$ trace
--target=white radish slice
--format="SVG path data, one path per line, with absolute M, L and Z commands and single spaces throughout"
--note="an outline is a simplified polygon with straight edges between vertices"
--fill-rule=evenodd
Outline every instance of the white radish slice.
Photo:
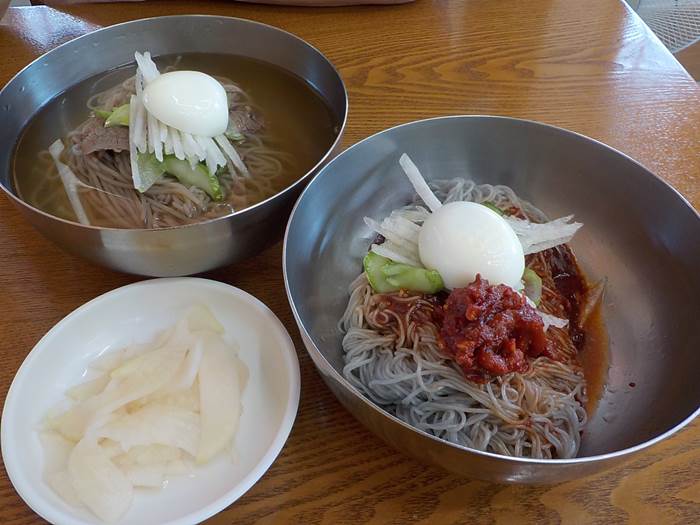
M 148 395 L 161 388 L 171 380 L 179 368 L 186 352 L 185 347 L 165 347 L 139 356 L 128 361 L 112 372 L 112 379 L 102 393 L 73 407 L 62 415 L 53 420 L 52 425 L 68 439 L 78 440 L 84 435 L 88 428 L 98 423 L 112 412 L 132 401 Z
M 196 460 L 200 465 L 210 460 L 230 443 L 237 429 L 241 408 L 240 398 L 241 390 L 239 376 L 232 348 L 228 346 L 219 337 L 208 337 L 201 363 L 198 378 L 200 394 L 200 406 L 201 430 L 199 448 L 196 455 Z
M 184 160 L 185 156 L 181 139 L 179 131 L 172 127 L 169 127 L 170 140 L 172 141 L 174 153 L 177 159 Z
M 146 343 L 138 344 L 134 344 L 124 349 L 119 352 L 123 357 L 122 361 L 118 364 L 121 364 L 127 360 L 138 356 L 150 351 L 158 349 L 164 346 L 172 337 L 176 327 L 169 327 L 169 328 L 159 333 L 158 334 L 155 339 Z M 108 370 L 111 372 L 116 366 Z
M 422 267 L 422 264 L 419 259 L 417 251 L 409 250 L 404 246 L 386 240 L 383 244 L 373 244 L 370 248 L 372 252 L 400 263 L 406 264 L 411 266 Z
M 203 305 L 196 305 L 191 308 L 186 315 L 188 326 L 190 331 L 210 331 L 222 335 L 224 332 L 224 328 L 219 321 L 218 321 L 209 308 Z
M 550 314 L 548 314 L 539 310 L 536 310 L 536 313 L 540 316 L 543 321 L 544 325 L 544 331 L 547 331 L 550 326 L 553 326 L 557 328 L 564 328 L 568 325 L 569 321 L 566 319 L 559 318 Z
M 100 447 L 104 452 L 110 459 L 114 458 L 124 453 L 124 450 L 120 443 L 110 439 L 101 439 L 98 443 Z
M 404 153 L 400 157 L 399 162 L 406 175 L 413 186 L 416 192 L 432 212 L 434 212 L 442 206 L 442 204 L 429 187 L 424 178 L 421 174 L 417 167 L 413 162 L 408 155 Z
M 191 388 L 197 376 L 203 352 L 203 346 L 201 341 L 197 341 L 192 348 L 189 349 L 180 369 L 171 384 L 164 389 L 168 392 L 182 390 L 187 390 Z
M 215 174 L 219 166 L 223 166 L 226 165 L 226 160 L 213 139 L 207 137 L 193 136 L 197 142 L 206 152 L 206 157 L 205 161 L 208 169 L 211 174 Z
M 163 160 L 162 142 L 160 139 L 160 130 L 157 119 L 151 114 L 147 112 L 148 141 L 148 148 L 149 152 L 153 153 L 157 159 L 162 162 Z
M 60 156 L 64 149 L 63 142 L 59 139 L 50 145 L 49 152 L 53 159 L 72 208 L 78 220 L 82 224 L 89 225 L 90 222 L 80 199 L 78 191 L 79 181 L 77 177 L 69 167 L 60 161 Z
M 70 475 L 67 470 L 61 470 L 55 472 L 47 473 L 44 478 L 44 480 L 54 492 L 68 504 L 79 508 L 84 507 L 71 481 Z
M 167 476 L 178 476 L 187 475 L 192 473 L 194 466 L 194 462 L 190 460 L 182 458 L 184 459 L 173 460 L 169 462 L 165 465 L 164 474 Z
M 130 131 L 133 130 L 133 139 L 137 149 L 141 153 L 145 153 L 147 150 L 147 135 L 146 110 L 143 104 L 141 95 L 137 95 L 134 99 L 135 109 L 133 121 L 130 117 L 129 126 Z
M 573 215 L 569 215 L 546 223 L 535 223 L 510 216 L 504 218 L 506 220 L 518 237 L 523 247 L 523 251 L 525 255 L 541 251 L 569 242 L 582 225 L 582 223 L 572 222 Z
M 144 53 L 143 55 L 137 52 L 134 55 L 137 63 L 137 67 L 143 75 L 147 84 L 159 76 L 159 73 L 155 64 L 152 60 L 149 52 Z
M 67 391 L 66 395 L 75 401 L 82 401 L 99 394 L 105 389 L 110 380 L 110 375 L 106 373 L 98 377 L 80 384 L 74 386 Z
M 77 444 L 71 453 L 68 463 L 68 472 L 71 483 L 79 499 L 84 504 L 101 519 L 108 522 L 114 522 L 123 516 L 130 507 L 133 495 L 133 487 L 131 482 L 112 462 L 92 438 L 86 437 Z
M 164 405 L 171 405 L 189 411 L 199 413 L 200 406 L 199 395 L 199 389 L 196 377 L 190 388 L 183 390 L 174 388 L 175 381 L 165 388 L 151 395 L 141 399 L 142 404 L 137 408 L 139 409 L 150 403 L 158 403 Z
M 214 138 L 216 142 L 224 153 L 229 157 L 236 168 L 241 174 L 247 177 L 250 176 L 249 172 L 243 161 L 237 152 L 234 147 L 224 135 L 219 135 Z
M 407 250 L 415 250 L 417 256 L 418 252 L 418 236 L 417 234 L 409 236 L 403 236 L 394 230 L 383 226 L 387 224 L 387 219 L 383 220 L 381 224 L 369 217 L 364 217 L 365 224 L 375 232 L 383 236 L 386 240 L 405 246 Z
M 39 437 L 43 448 L 44 473 L 45 475 L 66 469 L 71 450 L 75 446 L 75 442 L 67 439 L 55 431 L 42 432 Z
M 130 449 L 125 456 L 124 464 L 153 465 L 160 464 L 164 464 L 168 462 L 177 460 L 182 458 L 183 452 L 179 449 L 175 447 L 157 444 L 143 446 L 136 446 Z
M 193 455 L 197 453 L 199 442 L 199 416 L 195 413 L 175 406 L 150 404 L 135 412 L 123 416 L 110 422 L 95 432 L 100 437 L 105 437 L 120 443 L 124 449 L 128 450 L 135 446 L 157 444 L 180 448 Z
M 124 353 L 120 350 L 103 353 L 89 364 L 90 369 L 103 372 L 110 372 L 116 368 L 124 362 Z
M 132 465 L 121 469 L 128 479 L 135 487 L 158 488 L 162 487 L 164 480 L 164 472 L 166 469 L 166 465 L 145 466 L 141 465 Z
M 142 180 L 138 166 L 137 148 L 135 140 L 135 125 L 129 125 L 129 140 L 130 162 L 133 184 L 138 191 L 143 192 L 147 190 Z M 137 107 L 137 98 L 132 94 L 130 100 L 129 123 L 136 123 Z

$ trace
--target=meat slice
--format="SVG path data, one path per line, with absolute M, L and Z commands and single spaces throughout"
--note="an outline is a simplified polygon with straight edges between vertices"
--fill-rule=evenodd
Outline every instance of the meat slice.
M 129 134 L 128 127 L 124 126 L 104 127 L 104 120 L 96 117 L 91 117 L 83 128 L 77 142 L 77 146 L 79 147 L 83 154 L 88 154 L 102 150 L 120 151 L 129 150 Z
M 264 126 L 264 122 L 261 116 L 256 115 L 251 108 L 246 106 L 242 109 L 237 109 L 230 112 L 230 118 L 241 133 L 254 134 L 261 130 Z

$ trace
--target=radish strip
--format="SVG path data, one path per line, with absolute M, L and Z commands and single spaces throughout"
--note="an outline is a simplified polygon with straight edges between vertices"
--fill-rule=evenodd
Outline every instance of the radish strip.
M 142 193 L 147 190 L 142 180 L 138 166 L 137 155 L 137 149 L 134 136 L 136 126 L 130 124 L 129 129 L 129 140 L 130 162 L 133 183 L 135 188 Z M 130 99 L 130 114 L 129 116 L 131 124 L 136 122 L 137 105 L 137 98 L 133 94 Z
M 400 157 L 399 162 L 406 175 L 413 186 L 416 192 L 432 212 L 434 212 L 442 206 L 442 204 L 433 193 L 428 186 L 424 178 L 416 166 L 412 161 L 408 155 L 404 153 Z
M 70 203 L 76 216 L 81 224 L 89 225 L 90 223 L 80 199 L 77 187 L 80 181 L 70 168 L 60 161 L 60 156 L 64 149 L 62 141 L 58 138 L 49 148 L 49 152 L 53 159 L 57 169 Z
M 180 138 L 180 134 L 178 130 L 172 127 L 169 127 L 170 138 L 172 142 L 173 146 L 173 150 L 176 157 L 181 160 L 185 160 L 185 156 L 181 139 Z
M 230 158 L 234 165 L 241 174 L 247 177 L 250 176 L 249 172 L 243 161 L 235 149 L 224 135 L 219 135 L 214 138 L 216 142 L 226 155 Z

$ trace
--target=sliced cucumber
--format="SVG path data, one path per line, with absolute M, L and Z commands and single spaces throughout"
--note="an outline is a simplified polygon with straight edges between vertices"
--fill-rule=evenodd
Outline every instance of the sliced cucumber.
M 362 262 L 370 284 L 377 293 L 384 293 L 396 291 L 403 289 L 416 292 L 432 294 L 444 289 L 444 284 L 438 272 L 434 270 L 429 270 L 395 262 L 370 251 Z
M 216 176 L 209 173 L 208 169 L 203 164 L 196 164 L 193 169 L 188 161 L 179 159 L 171 155 L 169 155 L 164 158 L 163 164 L 166 172 L 174 176 L 184 185 L 189 187 L 194 186 L 203 190 L 214 200 L 221 200 L 224 196 L 219 182 Z
M 363 261 L 363 266 L 369 282 L 375 292 L 384 293 L 398 290 L 398 287 L 388 282 L 382 271 L 382 267 L 393 262 L 389 259 L 381 256 L 373 252 L 369 252 L 365 257 Z
M 536 272 L 529 268 L 526 268 L 523 273 L 522 280 L 524 284 L 524 292 L 527 297 L 534 302 L 536 306 L 540 304 L 542 293 L 542 280 Z

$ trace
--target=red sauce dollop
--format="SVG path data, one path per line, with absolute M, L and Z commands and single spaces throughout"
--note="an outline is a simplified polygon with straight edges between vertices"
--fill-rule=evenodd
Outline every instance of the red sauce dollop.
M 442 350 L 456 361 L 463 371 L 467 379 L 478 382 L 485 382 L 492 376 L 502 375 L 512 372 L 525 372 L 528 367 L 527 357 L 550 356 L 543 321 L 522 295 L 505 285 L 491 285 L 477 274 L 476 280 L 465 288 L 453 289 L 444 306 L 444 318 L 439 335 L 439 343 Z

